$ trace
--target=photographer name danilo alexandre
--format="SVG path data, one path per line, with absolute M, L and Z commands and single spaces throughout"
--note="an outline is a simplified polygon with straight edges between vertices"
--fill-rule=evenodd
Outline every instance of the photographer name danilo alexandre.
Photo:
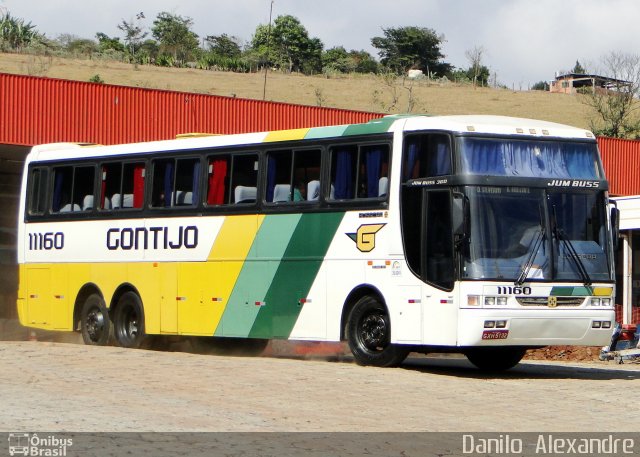
M 547 454 L 554 455 L 558 454 L 575 455 L 610 455 L 635 454 L 635 443 L 633 438 L 617 438 L 610 434 L 603 438 L 577 438 L 559 437 L 552 434 L 539 434 L 535 442 L 535 453 L 543 455 Z M 480 438 L 470 434 L 463 434 L 463 454 L 485 454 L 489 453 L 498 454 L 521 454 L 525 446 L 524 440 L 520 438 L 513 438 L 508 434 L 500 435 L 496 438 Z M 527 448 L 532 449 L 534 442 L 527 443 Z

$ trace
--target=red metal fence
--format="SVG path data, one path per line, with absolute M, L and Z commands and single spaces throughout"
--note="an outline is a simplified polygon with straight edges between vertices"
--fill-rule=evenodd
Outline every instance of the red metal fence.
M 299 128 L 366 122 L 383 114 L 215 96 L 101 84 L 0 73 L 0 144 L 30 145 L 63 141 L 111 144 L 169 139 L 180 133 L 199 132 L 224 134 Z
M 599 137 L 598 142 L 606 175 L 610 183 L 610 193 L 617 196 L 640 195 L 640 141 Z

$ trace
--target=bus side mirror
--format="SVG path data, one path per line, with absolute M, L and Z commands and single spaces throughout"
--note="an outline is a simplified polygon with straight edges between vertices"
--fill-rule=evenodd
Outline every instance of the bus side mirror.
M 611 228 L 613 244 L 614 249 L 617 249 L 619 243 L 620 231 L 619 227 L 620 213 L 619 209 L 616 206 L 612 206 L 610 210 L 610 216 Z
M 455 192 L 453 196 L 452 213 L 452 224 L 455 244 L 459 245 L 469 237 L 469 209 L 468 198 L 463 194 Z

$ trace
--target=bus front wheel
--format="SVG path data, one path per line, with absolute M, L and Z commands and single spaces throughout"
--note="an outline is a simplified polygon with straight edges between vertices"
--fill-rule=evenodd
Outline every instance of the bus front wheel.
M 485 371 L 502 371 L 510 369 L 519 363 L 526 353 L 526 348 L 512 347 L 479 347 L 467 350 L 465 354 L 469 361 L 478 368 Z
M 397 366 L 406 358 L 410 351 L 408 347 L 390 343 L 391 329 L 389 317 L 386 307 L 376 298 L 372 296 L 363 296 L 354 306 L 349 315 L 347 322 L 347 338 L 350 349 L 357 363 L 361 365 L 367 365 L 383 367 Z
M 127 348 L 140 348 L 144 337 L 144 323 L 141 300 L 136 293 L 130 291 L 123 294 L 118 301 L 114 315 L 113 322 L 115 340 L 119 346 Z
M 80 319 L 80 329 L 84 343 L 88 345 L 97 345 L 101 346 L 109 344 L 112 326 L 110 321 L 109 314 L 103 299 L 99 294 L 92 294 L 87 298 L 82 307 Z

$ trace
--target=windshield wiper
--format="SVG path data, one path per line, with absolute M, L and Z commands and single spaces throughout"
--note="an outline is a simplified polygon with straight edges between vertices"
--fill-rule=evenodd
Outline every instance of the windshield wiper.
M 569 253 L 568 257 L 572 258 L 576 266 L 585 286 L 588 286 L 592 284 L 591 279 L 584 265 L 571 241 L 561 228 L 559 228 L 557 223 L 556 208 L 554 204 L 553 209 L 553 213 L 552 230 L 556 238 L 562 242 L 565 248 Z
M 529 256 L 524 264 L 518 277 L 515 281 L 514 285 L 518 286 L 522 285 L 525 281 L 532 267 L 538 252 L 542 243 L 544 239 L 546 230 L 543 221 L 541 207 L 540 209 L 540 224 L 537 236 L 531 243 L 529 246 Z

